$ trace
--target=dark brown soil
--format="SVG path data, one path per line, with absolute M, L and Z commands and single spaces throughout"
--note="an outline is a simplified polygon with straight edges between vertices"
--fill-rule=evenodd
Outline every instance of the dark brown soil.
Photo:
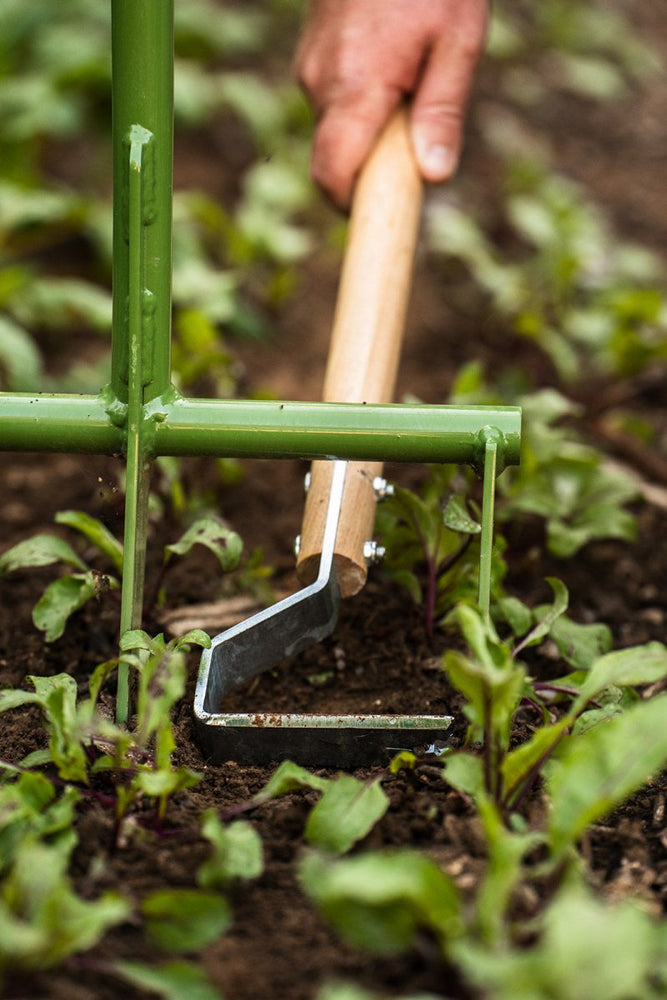
M 374 961 L 339 942 L 299 891 L 294 862 L 303 846 L 303 826 L 312 797 L 299 791 L 249 813 L 266 847 L 264 876 L 233 893 L 233 928 L 202 955 L 203 966 L 227 1000 L 312 1000 L 321 984 L 332 977 L 349 978 L 370 989 L 394 995 L 424 991 L 465 1000 L 469 995 L 426 942 L 408 957 Z M 231 697 L 225 707 L 254 711 L 453 712 L 452 740 L 455 745 L 466 729 L 439 663 L 446 636 L 428 640 L 421 611 L 377 570 L 360 596 L 345 603 L 335 635 Z M 241 760 L 211 767 L 202 757 L 193 734 L 192 703 L 196 665 L 193 660 L 190 689 L 177 714 L 177 760 L 203 772 L 203 781 L 170 805 L 166 828 L 159 836 L 138 827 L 115 847 L 113 816 L 99 802 L 83 801 L 72 874 L 78 889 L 86 898 L 114 888 L 135 901 L 159 886 L 191 886 L 207 847 L 199 835 L 198 816 L 209 806 L 224 812 L 248 800 L 266 781 L 273 768 L 246 767 Z M 667 89 L 659 79 L 651 90 L 634 92 L 626 102 L 598 105 L 556 91 L 546 110 L 558 160 L 564 172 L 591 185 L 625 236 L 642 240 L 664 254 L 667 219 L 663 194 L 666 142 Z M 636 544 L 601 541 L 564 563 L 546 556 L 539 527 L 525 523 L 507 527 L 510 590 L 531 605 L 548 597 L 547 575 L 563 578 L 571 593 L 571 615 L 582 622 L 606 621 L 620 647 L 666 638 L 667 512 L 663 501 L 637 505 L 639 535 Z M 428 402 L 443 402 L 458 366 L 477 357 L 496 370 L 521 359 L 545 385 L 554 375 L 536 350 L 486 322 L 484 301 L 471 301 L 461 310 L 451 276 L 443 278 L 437 263 L 424 257 L 418 265 L 398 394 L 410 393 Z M 114 653 L 118 626 L 118 596 L 109 592 L 77 615 L 61 640 L 46 646 L 31 624 L 30 609 L 50 576 L 47 570 L 0 579 L 0 686 L 21 686 L 28 675 L 73 674 L 84 692 L 91 669 Z M 115 459 L 0 454 L 0 479 L 3 489 L 0 549 L 53 526 L 54 513 L 67 507 L 87 510 L 117 532 L 123 519 Z M 318 399 L 337 278 L 331 251 L 323 246 L 303 268 L 297 293 L 276 319 L 270 341 L 238 345 L 248 385 L 283 398 Z M 386 779 L 391 808 L 369 837 L 369 846 L 412 845 L 428 850 L 456 880 L 463 893 L 473 891 L 484 863 L 484 841 L 470 805 L 428 769 Z M 667 830 L 664 817 L 666 783 L 658 778 L 613 815 L 591 829 L 582 847 L 592 883 L 609 898 L 639 896 L 656 915 L 667 911 Z M 186 482 L 209 485 L 222 516 L 243 536 L 248 550 L 261 546 L 279 592 L 293 591 L 292 547 L 301 516 L 303 466 L 297 462 L 247 462 L 242 482 L 223 486 L 209 461 L 186 462 Z M 129 925 L 109 933 L 96 951 L 49 973 L 10 980 L 3 995 L 14 1000 L 104 1000 L 145 995 L 115 981 L 101 966 L 117 957 L 159 962 L 163 958 Z M 147 628 L 160 629 L 165 610 L 192 605 L 195 622 L 204 614 L 197 606 L 220 600 L 221 588 L 214 562 L 199 555 L 165 575 L 166 609 L 147 608 Z M 482 144 L 474 114 L 459 188 L 489 207 L 495 191 L 494 163 Z M 0 726 L 0 757 L 15 761 L 43 744 L 44 736 L 34 709 L 4 714 Z M 197 141 L 184 152 L 183 178 L 228 194 L 234 182 L 214 177 L 209 148 Z M 634 22 L 667 55 L 667 10 L 647 0 L 627 0 Z M 147 595 L 155 591 L 160 551 L 178 528 L 167 518 L 151 529 Z M 638 392 L 633 404 L 665 430 L 665 385 Z M 494 110 L 493 79 L 483 72 L 479 88 L 479 114 Z M 650 477 L 639 459 L 632 464 L 657 487 L 667 486 L 664 451 Z

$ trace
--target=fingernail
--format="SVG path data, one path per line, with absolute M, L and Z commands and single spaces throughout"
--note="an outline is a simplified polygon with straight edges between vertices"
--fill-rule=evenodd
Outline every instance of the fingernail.
M 417 155 L 420 166 L 427 179 L 436 181 L 448 178 L 454 171 L 456 164 L 456 157 L 452 149 L 444 145 L 439 144 L 433 145 L 427 145 L 422 142 L 417 142 Z

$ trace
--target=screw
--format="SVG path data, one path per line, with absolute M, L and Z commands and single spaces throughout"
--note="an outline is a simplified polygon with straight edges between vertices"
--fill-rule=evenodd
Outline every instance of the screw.
M 379 501 L 383 500 L 394 495 L 394 485 L 387 482 L 387 480 L 380 476 L 378 476 L 373 479 L 373 488 L 375 492 L 376 498 Z
M 301 546 L 301 536 L 300 534 L 295 537 L 293 548 L 295 558 L 299 557 Z
M 386 549 L 375 541 L 371 540 L 367 540 L 364 544 L 363 549 L 363 554 L 368 565 L 377 565 L 383 561 L 386 553 Z

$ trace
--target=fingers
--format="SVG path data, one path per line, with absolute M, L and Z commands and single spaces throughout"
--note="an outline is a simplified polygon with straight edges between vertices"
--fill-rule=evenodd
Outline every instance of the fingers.
M 312 158 L 312 176 L 339 207 L 348 208 L 356 177 L 384 125 L 405 95 L 411 99 L 411 133 L 418 164 L 426 181 L 444 181 L 454 173 L 460 152 L 463 120 L 474 71 L 485 41 L 489 0 L 380 0 L 312 0 L 294 68 L 318 115 Z
M 392 26 L 395 13 L 388 19 L 385 0 L 312 0 L 296 55 L 294 69 L 318 116 L 312 151 L 311 172 L 314 179 L 337 205 L 344 209 L 349 207 L 354 181 L 376 138 L 401 98 L 404 56 L 396 44 L 397 32 Z M 397 8 L 405 4 L 408 0 L 398 0 Z
M 455 9 L 430 51 L 412 102 L 411 115 L 411 133 L 418 164 L 425 180 L 436 183 L 449 179 L 456 170 L 460 154 L 465 110 L 476 67 L 485 42 L 488 16 L 487 0 L 463 0 L 453 5 Z
M 351 94 L 329 104 L 319 121 L 313 144 L 311 167 L 312 176 L 339 208 L 345 209 L 349 207 L 355 180 L 377 137 L 401 98 L 400 92 L 394 89 L 377 88 L 360 96 Z

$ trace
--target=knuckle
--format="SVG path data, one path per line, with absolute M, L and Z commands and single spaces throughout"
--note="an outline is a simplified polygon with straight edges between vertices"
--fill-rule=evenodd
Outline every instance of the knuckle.
M 441 127 L 445 125 L 457 129 L 461 128 L 464 116 L 464 109 L 461 101 L 442 99 L 423 105 L 419 110 L 419 120 L 423 125 Z

